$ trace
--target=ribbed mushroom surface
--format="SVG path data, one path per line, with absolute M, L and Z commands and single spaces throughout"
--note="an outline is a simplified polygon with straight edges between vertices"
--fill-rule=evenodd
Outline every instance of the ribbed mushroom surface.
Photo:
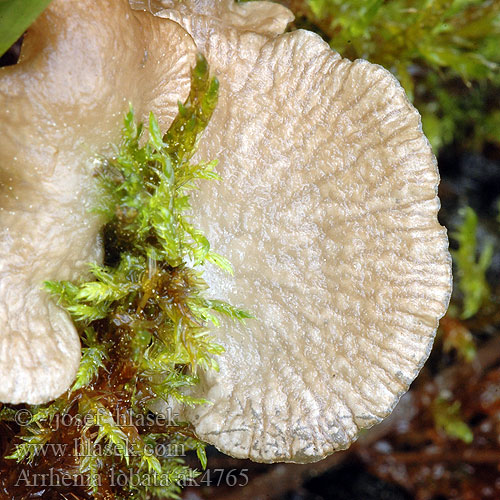
M 447 308 L 452 281 L 446 231 L 437 223 L 439 178 L 435 159 L 421 129 L 420 118 L 395 78 L 385 69 L 361 60 L 353 62 L 341 58 L 313 33 L 301 31 L 281 35 L 253 32 L 254 24 L 249 14 L 248 25 L 233 22 L 226 10 L 239 8 L 229 1 L 212 2 L 211 11 L 201 1 L 149 3 L 155 14 L 180 22 L 204 53 L 221 83 L 220 103 L 200 143 L 198 158 L 218 158 L 223 183 L 203 187 L 194 204 L 195 217 L 216 250 L 229 257 L 237 272 L 231 278 L 211 268 L 205 273 L 214 295 L 250 309 L 258 318 L 244 326 L 230 326 L 219 335 L 227 351 L 220 359 L 220 373 L 206 374 L 199 392 L 214 404 L 185 411 L 200 437 L 231 455 L 261 461 L 314 461 L 349 445 L 361 430 L 386 417 L 416 375 L 430 353 L 438 321 Z M 258 16 L 265 2 L 244 4 Z M 274 5 L 277 16 L 287 16 L 281 7 Z

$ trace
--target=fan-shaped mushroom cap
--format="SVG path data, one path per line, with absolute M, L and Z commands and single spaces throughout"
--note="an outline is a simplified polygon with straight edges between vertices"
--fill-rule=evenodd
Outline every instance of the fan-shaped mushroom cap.
M 80 358 L 80 341 L 70 319 L 41 288 L 45 279 L 76 279 L 86 272 L 88 261 L 100 259 L 99 220 L 88 211 L 96 202 L 92 190 L 92 158 L 118 139 L 123 115 L 131 100 L 139 115 L 154 110 L 165 128 L 177 112 L 177 102 L 187 97 L 190 84 L 190 69 L 194 62 L 195 47 L 190 37 L 177 24 L 132 10 L 125 0 L 104 0 L 97 4 L 90 0 L 55 0 L 26 35 L 19 65 L 0 69 L 0 207 L 0 328 L 0 401 L 39 403 L 55 398 L 68 388 L 74 378 Z
M 201 15 L 195 8 L 200 2 L 185 0 L 183 8 L 174 9 L 174 2 L 166 1 L 163 12 L 156 3 L 155 13 L 181 23 L 205 53 L 221 84 L 219 105 L 199 145 L 198 158 L 219 159 L 220 184 L 203 187 L 194 203 L 194 215 L 215 249 L 228 257 L 236 269 L 234 278 L 211 268 L 205 273 L 213 294 L 253 311 L 258 319 L 243 326 L 230 326 L 218 335 L 227 352 L 220 359 L 220 372 L 204 374 L 200 392 L 214 404 L 185 411 L 185 417 L 193 423 L 199 436 L 230 455 L 261 461 L 315 461 L 352 443 L 360 429 L 373 425 L 389 413 L 418 372 L 430 352 L 438 322 L 449 302 L 451 273 L 446 231 L 437 223 L 439 179 L 435 159 L 421 129 L 420 119 L 396 79 L 385 69 L 361 60 L 353 62 L 339 58 L 317 35 L 302 31 L 276 36 L 248 33 L 243 25 L 229 25 L 217 11 L 228 3 L 219 1 L 210 16 Z

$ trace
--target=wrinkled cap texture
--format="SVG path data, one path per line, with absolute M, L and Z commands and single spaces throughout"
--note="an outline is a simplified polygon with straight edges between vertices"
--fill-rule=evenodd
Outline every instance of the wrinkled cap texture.
M 101 260 L 101 247 L 98 237 L 101 221 L 89 212 L 95 201 L 93 174 L 95 153 L 103 153 L 119 139 L 121 123 L 131 101 L 140 117 L 152 110 L 157 114 L 163 127 L 167 127 L 177 112 L 177 102 L 186 98 L 189 92 L 191 67 L 195 58 L 196 48 L 191 38 L 179 25 L 139 12 L 133 12 L 125 0 L 107 0 L 96 3 L 90 0 L 54 0 L 48 9 L 28 31 L 23 44 L 21 58 L 17 65 L 0 69 L 0 401 L 13 403 L 26 402 L 35 404 L 54 399 L 68 388 L 74 378 L 80 360 L 80 341 L 69 317 L 42 288 L 43 280 L 76 279 L 87 274 L 87 262 Z
M 133 8 L 150 12 L 134 12 L 118 0 L 103 2 L 55 0 L 28 36 L 20 65 L 0 72 L 0 113 L 5 132 L 0 135 L 1 208 L 0 341 L 0 400 L 37 402 L 50 399 L 68 387 L 79 361 L 78 337 L 68 318 L 39 288 L 43 279 L 71 279 L 84 275 L 86 261 L 99 258 L 98 221 L 88 214 L 93 201 L 91 157 L 117 138 L 126 101 L 131 101 L 140 116 L 154 110 L 165 130 L 189 89 L 189 71 L 196 51 L 202 51 L 220 82 L 220 102 L 200 142 L 196 159 L 218 159 L 222 183 L 204 183 L 193 202 L 195 221 L 209 237 L 213 248 L 230 259 L 236 271 L 233 277 L 207 266 L 205 273 L 212 295 L 249 309 L 258 318 L 243 325 L 229 324 L 215 333 L 227 352 L 219 358 L 220 372 L 202 373 L 198 393 L 214 404 L 183 410 L 182 416 L 193 424 L 199 437 L 233 456 L 262 461 L 312 462 L 349 445 L 360 431 L 387 416 L 429 355 L 439 318 L 444 314 L 450 295 L 451 271 L 445 230 L 438 224 L 437 168 L 417 113 L 392 75 L 378 65 L 341 59 L 318 36 L 304 31 L 282 34 L 292 15 L 282 6 L 265 2 L 238 4 L 228 0 L 132 1 Z
M 198 393 L 214 404 L 186 410 L 184 416 L 194 424 L 198 436 L 233 456 L 267 462 L 280 461 L 311 462 L 349 445 L 361 430 L 378 422 L 390 412 L 418 372 L 430 352 L 437 325 L 448 304 L 451 285 L 451 270 L 446 231 L 437 223 L 439 178 L 435 159 L 422 132 L 420 118 L 395 78 L 385 69 L 361 60 L 352 62 L 339 57 L 315 34 L 303 31 L 280 34 L 291 15 L 280 6 L 264 2 L 246 3 L 166 0 L 162 2 L 143 2 L 143 7 L 186 28 L 220 80 L 220 102 L 199 145 L 198 159 L 218 159 L 222 184 L 204 185 L 193 204 L 196 220 L 215 249 L 230 259 L 236 271 L 234 277 L 210 268 L 204 273 L 213 294 L 252 311 L 258 318 L 243 325 L 230 325 L 218 334 L 227 351 L 220 359 L 220 373 L 205 373 Z

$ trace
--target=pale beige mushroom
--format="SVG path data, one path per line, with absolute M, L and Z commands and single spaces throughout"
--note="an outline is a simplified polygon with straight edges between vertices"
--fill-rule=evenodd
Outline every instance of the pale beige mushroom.
M 280 36 L 291 14 L 280 6 L 257 1 L 242 6 L 225 1 L 146 2 L 143 6 L 178 23 L 133 16 L 122 4 L 103 2 L 95 14 L 92 2 L 56 0 L 50 12 L 63 27 L 75 19 L 73 27 L 56 34 L 45 19 L 48 44 L 38 57 L 26 51 L 23 65 L 0 74 L 0 98 L 3 123 L 13 123 L 0 142 L 4 202 L 0 241 L 3 252 L 0 298 L 5 328 L 0 337 L 0 374 L 6 382 L 0 400 L 39 402 L 67 388 L 77 366 L 78 348 L 74 331 L 61 310 L 53 308 L 37 288 L 41 279 L 74 278 L 83 272 L 83 263 L 98 254 L 97 225 L 85 209 L 93 203 L 86 160 L 116 138 L 125 98 L 132 101 L 141 114 L 151 109 L 161 116 L 164 127 L 175 110 L 174 102 L 187 94 L 188 70 L 196 47 L 204 52 L 222 84 L 218 108 L 201 141 L 198 158 L 220 159 L 219 170 L 225 180 L 217 185 L 203 184 L 194 211 L 216 250 L 228 255 L 237 270 L 234 279 L 209 268 L 206 274 L 215 295 L 246 306 L 259 317 L 245 326 L 228 326 L 219 335 L 228 352 L 220 358 L 221 372 L 203 375 L 200 392 L 215 404 L 183 412 L 201 437 L 231 455 L 263 461 L 313 461 L 348 445 L 360 431 L 386 416 L 428 356 L 439 317 L 444 313 L 450 292 L 450 262 L 445 231 L 437 224 L 437 169 L 430 148 L 421 131 L 419 117 L 390 73 L 366 62 L 344 61 L 316 36 L 303 31 Z M 117 59 L 99 59 L 102 47 L 114 47 Z M 113 32 L 114 21 L 128 17 L 131 26 Z M 35 197 L 38 209 L 28 211 L 25 194 Z M 191 34 L 193 44 L 179 26 Z M 74 145 L 75 133 L 82 136 Z M 43 72 L 48 67 L 60 72 Z
M 45 279 L 76 279 L 87 271 L 87 261 L 101 259 L 101 246 L 97 238 L 101 222 L 88 211 L 95 203 L 92 177 L 95 153 L 105 153 L 118 138 L 124 113 L 130 100 L 141 118 L 152 109 L 166 128 L 177 112 L 177 101 L 186 99 L 190 85 L 190 70 L 195 58 L 195 47 L 190 37 L 177 24 L 132 10 L 125 0 L 106 0 L 97 3 L 91 0 L 55 0 L 25 36 L 19 65 L 0 69 L 0 283 L 0 401 L 14 403 L 40 403 L 53 399 L 67 389 L 74 378 L 80 358 L 80 341 L 70 318 L 41 287 Z
M 165 0 L 161 2 L 142 2 L 142 7 L 182 25 L 205 55 L 221 84 L 219 105 L 201 141 L 197 158 L 218 159 L 223 183 L 203 186 L 194 204 L 194 215 L 215 249 L 228 257 L 236 269 L 234 278 L 211 268 L 205 273 L 213 294 L 254 311 L 258 319 L 243 326 L 230 325 L 217 335 L 227 351 L 220 359 L 220 373 L 205 373 L 198 393 L 214 404 L 187 410 L 182 415 L 193 423 L 199 437 L 232 456 L 267 462 L 278 461 L 311 462 L 350 445 L 361 429 L 372 426 L 388 414 L 420 370 L 431 349 L 438 322 L 448 306 L 451 286 L 451 270 L 446 231 L 437 223 L 439 178 L 435 159 L 421 128 L 420 118 L 395 78 L 383 68 L 361 60 L 353 62 L 340 58 L 317 35 L 302 31 L 276 36 L 285 24 L 277 22 L 263 33 L 255 33 L 254 15 L 273 10 L 283 22 L 290 17 L 280 6 L 256 2 L 238 6 L 227 0 L 211 2 Z

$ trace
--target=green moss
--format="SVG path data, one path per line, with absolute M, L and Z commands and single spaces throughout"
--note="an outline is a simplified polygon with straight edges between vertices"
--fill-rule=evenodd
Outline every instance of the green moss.
M 143 142 L 143 127 L 135 121 L 132 108 L 126 116 L 121 141 L 116 157 L 103 160 L 99 175 L 102 188 L 101 205 L 95 209 L 106 218 L 106 265 L 90 264 L 93 280 L 77 283 L 48 281 L 45 286 L 71 315 L 81 335 L 83 352 L 76 380 L 70 390 L 52 404 L 29 408 L 32 418 L 11 441 L 7 459 L 20 461 L 18 468 L 42 474 L 57 460 L 57 474 L 75 473 L 85 485 L 81 492 L 99 498 L 152 498 L 175 498 L 180 490 L 179 482 L 197 474 L 178 456 L 158 456 L 150 450 L 173 443 L 185 450 L 195 450 L 204 468 L 207 464 L 203 443 L 198 441 L 189 425 L 169 418 L 167 423 L 156 423 L 154 410 L 162 400 L 165 407 L 174 401 L 191 406 L 210 403 L 190 395 L 189 390 L 199 382 L 199 369 L 218 370 L 216 356 L 224 353 L 208 327 L 220 324 L 219 315 L 242 321 L 252 316 L 245 311 L 208 296 L 208 287 L 202 276 L 201 266 L 208 261 L 231 273 L 231 267 L 227 260 L 212 251 L 206 238 L 190 221 L 189 193 L 200 179 L 218 180 L 213 163 L 190 163 L 200 134 L 206 126 L 217 103 L 218 80 L 209 77 L 207 62 L 200 56 L 193 72 L 190 96 L 167 132 L 163 136 L 155 117 L 150 114 L 148 139 Z M 55 456 L 50 444 L 75 444 L 80 453 Z M 142 484 L 113 484 L 113 476 L 120 474 L 142 476 Z M 62 415 L 75 417 L 70 426 L 55 426 Z M 0 416 L 8 421 L 13 412 L 4 407 Z M 128 415 L 126 423 L 116 416 Z
M 377 0 L 293 0 L 292 5 L 300 15 L 296 25 L 318 31 L 340 55 L 350 59 L 363 58 L 383 66 L 395 74 L 423 116 L 424 131 L 436 150 L 454 140 L 471 142 L 474 147 L 480 148 L 485 140 L 500 143 L 500 126 L 495 111 L 500 83 L 500 52 L 497 47 L 500 36 L 500 1 L 485 2 L 478 0 L 392 0 L 388 2 Z M 474 128 L 478 123 L 479 127 L 472 138 L 467 137 L 467 130 Z M 496 101 L 496 105 L 486 105 L 486 101 Z M 478 98 L 482 103 L 477 106 Z
M 466 319 L 475 315 L 490 299 L 490 289 L 485 274 L 491 262 L 494 248 L 491 242 L 486 243 L 479 253 L 477 246 L 477 227 L 478 221 L 477 216 L 472 208 L 468 207 L 461 211 L 463 221 L 459 229 L 450 235 L 458 242 L 459 246 L 458 250 L 451 252 L 456 266 L 456 276 L 458 279 L 458 287 L 463 297 L 463 309 L 461 315 L 461 319 Z
M 464 443 L 468 444 L 472 443 L 474 437 L 470 428 L 465 422 L 460 411 L 461 405 L 459 401 L 449 402 L 446 398 L 439 396 L 432 402 L 431 409 L 436 428 L 445 432 L 449 437 L 462 440 Z

